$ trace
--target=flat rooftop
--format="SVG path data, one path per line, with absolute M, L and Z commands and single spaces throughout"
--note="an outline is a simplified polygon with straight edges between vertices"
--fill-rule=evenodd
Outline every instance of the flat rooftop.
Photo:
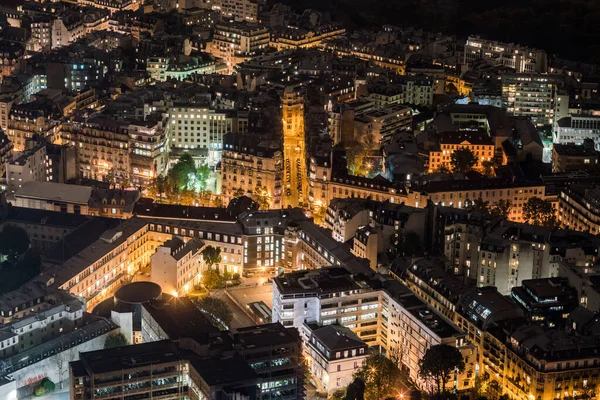
M 15 197 L 31 198 L 49 200 L 60 202 L 82 204 L 87 205 L 90 199 L 92 191 L 92 187 L 49 182 L 30 181 L 23 184 L 23 186 L 16 191 Z

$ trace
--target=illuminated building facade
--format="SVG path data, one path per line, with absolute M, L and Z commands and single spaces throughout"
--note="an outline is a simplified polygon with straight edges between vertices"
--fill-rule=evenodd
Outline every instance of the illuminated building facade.
M 289 206 L 296 207 L 307 203 L 308 195 L 308 186 L 306 166 L 304 114 L 304 98 L 300 86 L 286 86 L 281 99 L 282 105 L 284 158 L 285 184 L 284 189 L 283 206 Z

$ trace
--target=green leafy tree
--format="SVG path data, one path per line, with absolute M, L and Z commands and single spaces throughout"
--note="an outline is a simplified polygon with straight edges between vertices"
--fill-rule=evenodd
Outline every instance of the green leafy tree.
M 542 199 L 538 197 L 531 197 L 523 206 L 523 217 L 526 222 L 535 225 L 549 227 L 556 227 L 558 223 L 555 211 L 550 201 Z
M 216 264 L 220 264 L 222 260 L 221 253 L 221 247 L 206 246 L 201 252 L 204 262 L 208 265 L 208 269 L 212 269 L 212 266 Z
M 446 175 L 451 174 L 451 171 L 449 165 L 446 163 L 441 163 L 435 172 L 440 173 Z
M 112 334 L 107 336 L 105 340 L 104 347 L 106 349 L 118 347 L 130 345 L 127 339 L 124 335 L 123 333 L 115 333 L 117 334 Z
M 219 284 L 221 280 L 221 276 L 217 270 L 209 269 L 204 272 L 203 272 L 201 281 L 203 286 L 207 289 L 208 293 Z
M 163 175 L 159 175 L 152 179 L 148 189 L 148 193 L 152 198 L 156 199 L 159 203 L 163 201 L 168 188 L 169 183 L 167 177 Z
M 15 260 L 20 255 L 25 253 L 29 248 L 30 244 L 29 237 L 24 229 L 11 225 L 5 225 L 0 234 L 0 255 L 4 255 L 9 260 Z
M 490 160 L 491 161 L 484 161 L 482 164 L 482 171 L 483 175 L 487 177 L 491 177 L 495 176 L 495 166 L 496 166 L 494 162 Z
M 469 211 L 477 211 L 485 214 L 489 214 L 490 212 L 489 202 L 488 201 L 484 201 L 481 197 L 470 202 L 469 203 L 466 207 Z
M 378 400 L 393 393 L 396 385 L 401 373 L 396 363 L 379 353 L 376 353 L 369 356 L 364 362 L 363 366 L 355 374 L 355 378 L 360 378 L 365 384 L 365 400 Z
M 420 237 L 416 232 L 412 231 L 405 232 L 396 232 L 391 235 L 390 239 L 392 247 L 392 252 L 397 255 L 412 257 L 420 253 L 423 249 L 421 243 Z
M 204 297 L 198 301 L 198 306 L 200 310 L 206 314 L 215 322 L 220 326 L 226 330 L 233 318 L 233 313 L 224 301 L 218 298 L 210 297 Z
M 206 183 L 209 177 L 211 172 L 210 169 L 207 165 L 203 165 L 196 169 L 196 175 L 199 187 L 202 190 L 206 189 Z
M 463 372 L 465 365 L 461 352 L 456 348 L 445 344 L 431 346 L 427 351 L 424 356 L 419 362 L 420 369 L 419 374 L 424 380 L 433 380 L 437 386 L 437 392 L 440 394 L 444 392 L 447 383 L 455 372 Z
M 344 400 L 365 400 L 365 382 L 359 377 L 355 377 L 348 387 L 346 389 L 346 395 Z
M 508 200 L 500 200 L 496 202 L 495 202 L 490 209 L 490 214 L 495 217 L 501 217 L 508 218 L 511 208 L 511 202 Z
M 256 187 L 252 195 L 252 199 L 256 202 L 261 210 L 266 210 L 270 208 L 271 195 L 268 189 L 261 186 L 256 186 Z
M 452 153 L 450 163 L 453 172 L 466 173 L 472 171 L 477 163 L 477 157 L 470 149 L 466 148 L 463 148 L 456 150 Z
M 184 153 L 179 159 L 178 161 L 168 173 L 169 180 L 174 189 L 181 191 L 186 189 L 190 190 L 194 190 L 194 185 L 197 178 L 197 170 L 192 156 L 188 153 Z

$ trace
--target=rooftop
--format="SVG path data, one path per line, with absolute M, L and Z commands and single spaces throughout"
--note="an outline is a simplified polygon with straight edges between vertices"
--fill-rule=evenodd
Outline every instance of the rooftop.
M 18 189 L 14 196 L 17 198 L 21 197 L 26 198 L 41 199 L 61 202 L 88 205 L 93 188 L 84 186 L 49 182 L 30 181 L 24 183 L 22 187 Z

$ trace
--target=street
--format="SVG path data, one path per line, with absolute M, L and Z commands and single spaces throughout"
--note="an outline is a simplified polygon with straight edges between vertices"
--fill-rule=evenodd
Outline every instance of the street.
M 224 301 L 233 313 L 233 317 L 232 321 L 230 325 L 230 329 L 234 331 L 240 328 L 255 325 L 257 324 L 239 307 L 229 298 L 223 289 L 221 289 L 212 293 L 212 296 L 220 299 Z

